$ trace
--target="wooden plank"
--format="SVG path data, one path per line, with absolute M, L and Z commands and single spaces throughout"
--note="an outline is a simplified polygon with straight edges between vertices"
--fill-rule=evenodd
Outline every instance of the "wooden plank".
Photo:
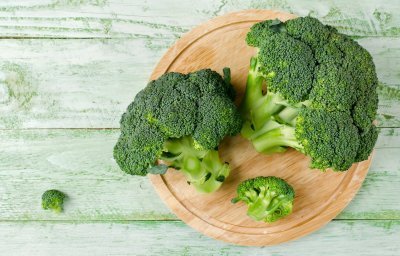
M 318 231 L 298 240 L 271 247 L 245 247 L 228 244 L 203 236 L 179 221 L 123 222 L 100 223 L 96 222 L 0 222 L 0 236 L 6 239 L 0 239 L 0 247 L 5 255 L 125 255 L 145 256 L 152 255 L 287 255 L 303 255 L 314 256 L 325 255 L 328 250 L 330 255 L 349 255 L 349 252 L 356 252 L 355 255 L 374 256 L 378 254 L 382 256 L 390 256 L 397 255 L 400 248 L 398 237 L 400 230 L 400 221 L 387 220 L 373 221 L 333 221 Z
M 154 44 L 164 44 L 163 40 L 153 40 L 149 45 L 145 39 L 73 40 L 58 40 L 54 39 L 38 40 L 19 40 L 9 39 L 0 41 L 0 49 L 7 49 L 0 54 L 0 110 L 2 114 L 0 118 L 0 129 L 33 128 L 119 128 L 118 122 L 127 105 L 132 101 L 135 94 L 145 86 L 152 70 L 164 51 L 165 47 L 154 47 Z M 397 68 L 400 64 L 400 38 L 363 38 L 358 41 L 371 52 L 376 62 L 379 79 L 387 86 L 399 88 L 399 76 Z M 382 89 L 380 108 L 379 125 L 385 127 L 400 127 L 400 92 L 395 96 Z
M 153 66 L 161 53 L 148 48 L 143 40 L 0 40 L 0 49 L 8 49 L 2 52 L 0 59 L 0 110 L 3 114 L 0 118 L 0 128 L 37 128 L 114 127 L 119 127 L 118 123 L 121 115 L 129 102 L 133 100 L 134 95 L 145 85 Z
M 119 134 L 118 130 L 78 130 L 55 129 L 50 130 L 0 130 L 0 220 L 139 220 L 162 219 L 177 219 L 158 197 L 146 177 L 129 176 L 120 171 L 112 158 L 112 149 Z M 392 185 L 400 182 L 400 160 L 398 156 L 400 141 L 400 129 L 382 129 L 372 166 L 363 186 L 352 202 L 338 218 L 343 219 L 400 219 L 400 205 L 396 204 L 400 191 L 400 187 Z M 70 198 L 66 203 L 64 213 L 58 215 L 41 209 L 40 204 L 41 193 L 50 188 L 56 188 L 67 193 Z
M 20 1 L 8 0 L 2 0 L 0 4 L 0 37 L 42 37 L 65 38 L 107 38 L 111 37 L 150 38 L 161 38 L 171 41 L 194 26 L 211 18 L 224 13 L 246 9 L 274 9 L 294 13 L 298 15 L 310 15 L 318 17 L 328 24 L 337 26 L 344 32 L 359 36 L 397 36 L 400 32 L 400 17 L 397 15 L 400 11 L 399 1 L 388 1 L 372 0 L 367 2 L 363 1 L 356 1 L 349 5 L 348 1 L 342 0 L 316 3 L 312 0 L 296 1 L 289 4 L 285 1 L 247 1 L 243 0 L 231 1 L 222 0 L 218 1 L 209 0 L 197 1 L 159 1 L 155 0 L 143 1 L 119 0 L 65 0 L 61 1 L 41 0 Z

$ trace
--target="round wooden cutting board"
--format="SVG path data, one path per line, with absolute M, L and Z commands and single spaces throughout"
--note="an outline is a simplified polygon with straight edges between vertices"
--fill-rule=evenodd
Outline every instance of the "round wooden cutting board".
M 178 217 L 192 227 L 208 236 L 235 244 L 259 246 L 272 245 L 298 238 L 318 229 L 338 215 L 352 199 L 361 185 L 367 173 L 371 159 L 353 165 L 347 172 L 337 173 L 329 170 L 325 172 L 309 169 L 309 158 L 294 150 L 289 150 L 285 153 L 270 155 L 263 155 L 256 152 L 250 143 L 239 136 L 225 139 L 220 147 L 222 160 L 231 163 L 231 173 L 222 186 L 217 192 L 209 195 L 199 194 L 186 181 L 184 175 L 172 169 L 164 175 L 150 175 L 150 179 L 159 195 Z M 266 10 L 249 10 L 229 14 L 213 19 L 197 27 L 177 41 L 162 58 L 152 74 L 151 79 L 156 79 L 165 72 L 174 71 L 185 73 L 204 68 L 210 68 L 221 73 L 224 67 L 230 67 L 232 74 L 232 83 L 237 91 L 239 101 L 244 92 L 250 57 L 255 53 L 254 49 L 246 45 L 245 40 L 246 34 L 254 23 L 264 20 L 277 18 L 283 21 L 296 16 L 290 14 Z M 230 200 L 236 196 L 236 187 L 243 180 L 259 176 L 269 176 L 271 175 L 281 177 L 294 187 L 296 193 L 293 214 L 272 224 L 252 221 L 246 214 L 247 206 L 243 203 L 232 204 Z

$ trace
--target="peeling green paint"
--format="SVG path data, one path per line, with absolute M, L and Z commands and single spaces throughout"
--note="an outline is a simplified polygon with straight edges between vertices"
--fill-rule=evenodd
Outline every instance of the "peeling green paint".
M 377 9 L 375 9 L 373 13 L 373 16 L 382 24 L 380 25 L 387 24 L 392 18 L 392 14 L 387 12 L 381 11 L 380 11 Z
M 285 0 L 270 0 L 266 1 L 252 0 L 249 5 L 249 9 L 270 9 L 285 10 L 285 11 L 293 13 L 293 11 L 290 4 Z
M 400 88 L 394 87 L 388 85 L 383 83 L 379 83 L 377 89 L 380 98 L 388 100 L 395 100 L 400 101 Z
M 32 75 L 29 70 L 27 66 L 20 65 L 15 63 L 7 62 L 0 66 L 0 71 L 5 75 L 4 84 L 6 85 L 9 99 L 10 102 L 7 104 L 12 104 L 13 101 L 17 102 L 19 108 L 25 110 L 29 109 L 32 100 L 37 94 L 35 82 L 36 80 Z
M 103 30 L 105 34 L 110 34 L 112 27 L 113 22 L 112 19 L 101 19 L 100 22 L 101 22 L 103 26 Z
M 227 4 L 227 0 L 220 0 L 220 3 L 216 10 L 213 12 L 213 16 L 218 16 L 222 10 L 225 5 Z
M 400 225 L 400 223 L 398 221 L 392 220 L 387 220 L 385 221 L 373 221 L 372 220 L 371 225 L 375 227 L 382 228 L 385 230 L 389 231 L 393 230 L 393 232 L 396 232 L 392 229 L 396 226 Z
M 395 118 L 395 116 L 386 114 L 382 114 L 382 115 L 386 120 L 390 120 Z
M 373 172 L 369 172 L 363 183 L 362 188 L 365 189 L 370 186 L 372 185 L 373 186 L 377 184 L 379 182 L 383 180 L 395 180 L 397 179 L 397 175 L 392 172 L 394 171 L 389 171 L 385 170 L 383 171 Z
M 386 129 L 385 135 L 388 136 L 393 136 L 395 133 L 395 129 L 391 128 L 390 129 Z
M 375 212 L 357 212 L 345 211 L 339 215 L 336 219 L 337 220 L 360 219 L 369 220 L 367 219 L 373 220 L 377 219 L 382 220 L 396 220 L 400 219 L 400 211 L 392 210 L 379 209 L 379 211 Z
M 50 9 L 54 9 L 62 7 L 80 6 L 87 5 L 102 7 L 106 6 L 108 4 L 108 0 L 53 0 L 52 2 L 48 4 L 34 5 L 30 5 L 26 6 L 22 5 L 12 6 L 0 6 L 0 11 L 3 12 L 11 12 L 27 10 L 37 10 Z

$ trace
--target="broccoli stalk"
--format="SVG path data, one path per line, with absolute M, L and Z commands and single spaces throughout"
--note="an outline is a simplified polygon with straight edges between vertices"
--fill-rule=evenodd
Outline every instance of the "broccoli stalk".
M 257 221 L 273 222 L 288 215 L 292 212 L 293 204 L 295 193 L 292 187 L 282 179 L 272 176 L 267 177 L 259 177 L 247 180 L 238 185 L 237 192 L 238 196 L 232 200 L 233 204 L 241 200 L 249 206 L 247 212 L 248 216 Z
M 245 121 L 241 132 L 242 136 L 252 141 L 256 151 L 268 154 L 282 152 L 286 151 L 287 147 L 295 148 L 301 152 L 303 149 L 302 145 L 297 141 L 295 133 L 295 120 L 300 110 L 300 106 L 308 103 L 304 102 L 295 106 L 290 106 L 290 103 L 283 98 L 279 93 L 268 92 L 268 93 L 263 92 L 263 85 L 265 82 L 265 76 L 260 72 L 258 72 L 259 67 L 257 57 L 252 57 L 250 63 L 250 67 L 247 81 L 247 85 L 243 101 L 241 107 L 241 112 L 245 117 Z
M 196 145 L 194 140 L 189 135 L 179 139 L 171 139 L 166 141 L 164 145 L 164 150 L 160 158 L 162 160 L 170 166 L 182 172 L 186 177 L 188 182 L 196 188 L 199 192 L 208 193 L 212 192 L 221 186 L 222 183 L 229 174 L 230 170 L 229 165 L 220 161 L 218 151 L 213 149 L 209 150 L 200 148 Z

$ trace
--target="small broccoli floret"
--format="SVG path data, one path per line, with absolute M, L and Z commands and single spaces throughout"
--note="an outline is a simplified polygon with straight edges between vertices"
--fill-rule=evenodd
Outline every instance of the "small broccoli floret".
M 325 25 L 314 18 L 304 17 L 283 22 L 277 21 L 265 21 L 255 24 L 248 33 L 246 40 L 249 45 L 257 48 L 257 54 L 251 58 L 245 94 L 240 109 L 244 122 L 241 134 L 252 142 L 257 151 L 264 153 L 284 152 L 290 146 L 311 157 L 311 167 L 324 170 L 330 168 L 336 171 L 345 171 L 355 162 L 367 159 L 372 150 L 377 138 L 376 128 L 373 122 L 377 111 L 378 99 L 376 90 L 378 82 L 372 57 L 366 50 L 348 36 L 338 33 L 336 29 Z
M 246 180 L 239 184 L 237 191 L 237 197 L 231 201 L 235 203 L 239 201 L 242 201 L 248 205 L 248 210 L 247 212 L 248 216 L 257 221 L 272 222 L 276 221 L 288 215 L 292 212 L 295 193 L 294 189 L 284 180 L 280 178 L 272 176 L 265 177 L 260 177 Z
M 200 192 L 212 192 L 219 188 L 223 181 L 229 174 L 229 166 L 221 161 L 216 149 L 222 140 L 227 136 L 235 135 L 240 132 L 242 124 L 241 116 L 233 102 L 234 96 L 234 90 L 230 83 L 230 74 L 229 69 L 224 69 L 225 78 L 210 69 L 206 69 L 187 74 L 172 73 L 166 73 L 156 80 L 150 82 L 146 88 L 140 91 L 121 118 L 121 135 L 114 149 L 114 158 L 124 172 L 135 175 L 146 175 L 150 173 L 162 174 L 169 167 L 174 167 L 184 173 L 190 183 Z M 163 164 L 159 165 L 157 160 L 163 160 Z
M 53 189 L 52 190 L 48 190 L 43 193 L 42 198 L 42 208 L 46 210 L 52 210 L 57 213 L 59 213 L 63 211 L 63 203 L 66 196 L 63 192 Z
M 226 95 L 206 95 L 198 100 L 198 110 L 197 125 L 192 136 L 196 142 L 204 148 L 210 149 L 218 146 L 220 141 L 226 136 L 231 136 L 236 135 L 241 128 L 242 124 L 240 115 L 233 103 L 231 99 L 227 98 Z

